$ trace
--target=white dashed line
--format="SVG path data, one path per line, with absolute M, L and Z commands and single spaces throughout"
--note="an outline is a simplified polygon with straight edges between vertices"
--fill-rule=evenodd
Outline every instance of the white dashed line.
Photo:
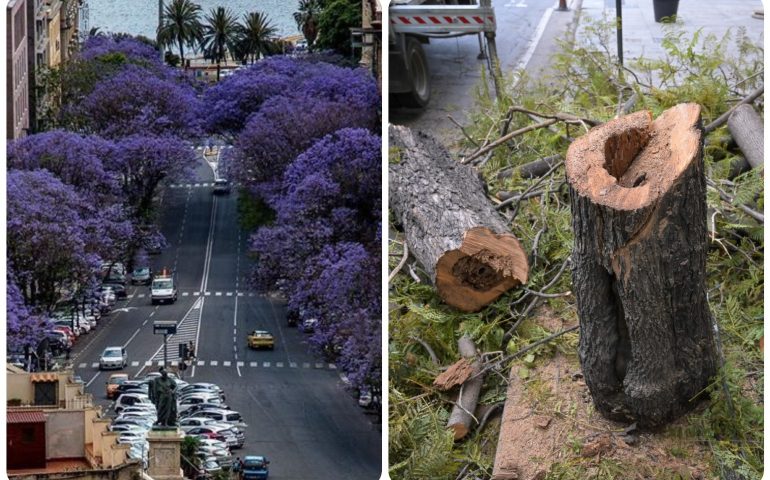
M 210 361 L 210 366 L 218 366 L 218 361 Z
M 328 366 L 328 368 L 332 370 L 336 370 L 336 368 L 337 368 L 335 364 L 331 364 L 331 362 Z
M 78 367 L 78 368 L 83 369 L 87 367 L 87 363 L 80 363 Z
M 203 294 L 206 296 L 211 296 L 211 292 L 208 292 L 208 291 Z
M 240 297 L 244 296 L 244 293 L 243 292 L 239 292 L 238 291 L 237 296 Z
M 306 362 L 303 362 L 302 367 L 305 368 L 310 368 L 310 363 Z
M 283 362 L 276 362 L 276 367 L 279 368 L 283 368 L 284 365 Z
M 131 364 L 132 367 L 136 367 L 139 366 L 139 362 L 137 361 L 132 361 Z
M 91 367 L 93 368 L 97 368 L 99 367 L 99 363 L 97 362 L 93 363 L 92 363 Z
M 263 362 L 263 367 L 267 368 L 270 367 L 271 363 L 272 362 Z
M 222 292 L 215 292 L 215 296 L 222 296 Z
M 233 292 L 226 292 L 226 296 L 230 297 L 233 296 Z
M 193 296 L 200 296 L 200 292 L 196 291 L 197 292 L 193 292 Z
M 197 364 L 197 366 L 203 366 L 205 365 L 205 361 L 198 361 Z
M 297 368 L 297 363 L 295 362 L 290 362 L 290 368 Z
M 256 367 L 258 366 L 258 362 L 252 362 L 254 361 L 250 362 L 249 366 L 252 367 Z
M 147 367 L 152 366 L 152 362 L 153 361 L 149 360 L 145 362 L 144 365 L 145 366 Z
M 189 292 L 184 292 L 183 291 L 182 296 L 185 297 L 189 296 Z
M 228 367 L 231 366 L 231 362 L 229 361 L 223 361 L 223 365 L 224 367 Z
M 317 369 L 323 368 L 323 363 L 316 363 L 315 366 L 316 370 Z

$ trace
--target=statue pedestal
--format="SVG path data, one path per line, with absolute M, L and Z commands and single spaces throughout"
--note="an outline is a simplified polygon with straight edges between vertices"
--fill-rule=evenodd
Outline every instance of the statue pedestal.
M 176 427 L 159 427 L 155 426 L 149 431 L 147 437 L 149 444 L 149 462 L 148 475 L 157 480 L 183 480 L 184 476 L 180 466 L 181 460 L 181 445 L 183 438 L 182 432 Z

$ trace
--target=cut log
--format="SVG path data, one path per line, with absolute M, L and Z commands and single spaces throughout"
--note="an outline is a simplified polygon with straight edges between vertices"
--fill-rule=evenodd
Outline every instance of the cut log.
M 458 386 L 465 382 L 469 377 L 475 373 L 473 361 L 467 358 L 461 358 L 434 379 L 433 386 L 442 391 L 446 391 Z
M 705 288 L 705 267 L 707 248 L 705 181 L 702 156 L 702 129 L 698 104 L 681 104 L 666 111 L 654 123 L 650 113 L 643 111 L 611 121 L 590 131 L 570 146 L 565 164 L 570 192 L 574 234 L 573 283 L 581 329 L 579 355 L 585 378 L 598 411 L 613 420 L 638 421 L 640 426 L 658 426 L 680 415 L 695 405 L 691 400 L 708 384 L 718 365 Z
M 483 383 L 483 375 L 478 375 L 466 381 L 461 387 L 456 404 L 452 410 L 446 427 L 454 431 L 454 441 L 462 439 L 469 433 L 473 420 L 472 414 L 476 408 Z M 471 339 L 467 335 L 463 335 L 458 342 L 458 348 L 462 357 L 472 361 L 474 375 L 479 374 L 481 370 L 480 362 L 478 361 L 476 349 Z
M 508 290 L 526 282 L 528 274 L 527 256 L 517 239 L 512 235 L 504 220 L 487 199 L 483 183 L 471 167 L 458 164 L 436 140 L 422 133 L 416 133 L 405 127 L 390 126 L 391 163 L 389 167 L 390 177 L 390 205 L 396 220 L 403 228 L 411 254 L 419 261 L 433 282 L 440 297 L 448 304 L 467 312 L 478 311 Z
M 752 168 L 756 168 L 763 165 L 764 143 L 763 139 L 764 133 L 764 129 L 762 121 L 760 117 L 751 105 L 744 104 L 737 107 L 730 116 L 728 120 L 728 129 L 738 145 L 741 151 Z

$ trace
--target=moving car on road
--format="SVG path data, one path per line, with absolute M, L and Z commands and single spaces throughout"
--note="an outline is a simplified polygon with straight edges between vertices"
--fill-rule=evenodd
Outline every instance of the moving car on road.
M 213 194 L 229 194 L 231 190 L 230 184 L 228 180 L 223 178 L 219 178 L 215 180 L 214 185 Z
M 246 480 L 254 479 L 257 480 L 266 480 L 268 477 L 268 466 L 270 462 L 263 456 L 244 456 L 242 463 L 242 470 L 241 479 Z
M 118 346 L 114 346 L 110 347 L 107 347 L 102 354 L 99 361 L 99 368 L 100 370 L 116 368 L 121 369 L 126 367 L 128 363 L 127 358 L 127 354 L 125 348 Z
M 151 304 L 170 302 L 168 303 L 175 303 L 177 299 L 177 291 L 175 278 L 173 273 L 167 269 L 163 269 L 153 280 L 151 286 Z
M 129 374 L 120 373 L 116 374 L 111 374 L 106 384 L 106 395 L 108 399 L 112 399 L 117 397 L 118 389 L 119 386 L 128 380 L 129 376 L 127 375 Z
M 266 331 L 260 330 L 253 330 L 247 337 L 247 343 L 249 348 L 265 348 L 274 349 L 274 339 L 273 335 Z

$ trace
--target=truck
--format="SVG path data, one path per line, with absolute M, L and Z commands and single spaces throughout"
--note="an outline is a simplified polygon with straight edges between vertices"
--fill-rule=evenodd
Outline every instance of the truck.
M 390 60 L 389 89 L 393 106 L 399 106 L 411 108 L 423 108 L 427 106 L 431 96 L 430 71 L 425 53 L 422 47 L 433 39 L 452 38 L 465 35 L 478 35 L 481 46 L 481 33 L 486 38 L 489 54 L 493 64 L 498 61 L 494 42 L 496 23 L 491 0 L 455 0 L 453 5 L 450 0 L 391 0 L 389 11 L 390 31 L 389 29 Z
M 177 298 L 177 288 L 176 279 L 174 273 L 169 270 L 164 268 L 161 272 L 154 277 L 151 286 L 151 304 L 163 303 L 167 302 L 172 303 L 176 302 Z

